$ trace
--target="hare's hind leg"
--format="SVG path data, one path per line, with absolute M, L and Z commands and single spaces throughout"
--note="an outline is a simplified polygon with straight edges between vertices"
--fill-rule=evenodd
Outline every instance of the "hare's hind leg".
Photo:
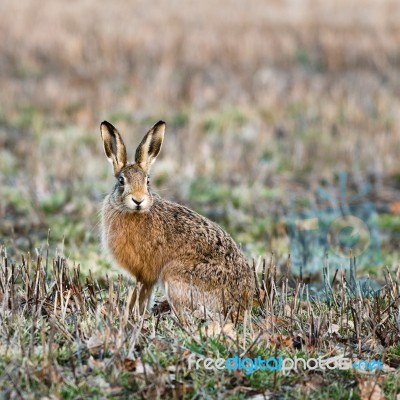
M 193 297 L 191 297 L 191 289 L 190 285 L 182 280 L 183 274 L 184 276 L 185 267 L 182 263 L 174 261 L 176 262 L 171 262 L 164 266 L 159 279 L 159 284 L 163 291 L 171 308 L 172 311 L 183 324 L 186 320 L 185 313 L 188 309 L 194 310 L 194 304 Z
M 179 316 L 185 309 L 194 310 L 202 310 L 207 317 L 208 311 L 221 311 L 221 302 L 219 297 L 217 291 L 213 291 L 207 290 L 206 284 L 195 279 L 188 273 L 189 270 L 186 266 L 179 262 L 172 262 L 165 266 L 160 277 L 160 283 L 163 288 L 168 301 L 170 303 L 171 307 Z

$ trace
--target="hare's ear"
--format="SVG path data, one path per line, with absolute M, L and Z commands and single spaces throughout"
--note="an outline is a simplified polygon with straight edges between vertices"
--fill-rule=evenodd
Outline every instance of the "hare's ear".
M 165 130 L 165 122 L 159 121 L 154 125 L 144 137 L 141 142 L 136 151 L 135 156 L 135 162 L 146 172 L 147 172 L 159 153 L 163 142 Z
M 113 125 L 106 121 L 102 122 L 100 127 L 105 153 L 108 159 L 113 166 L 116 177 L 127 162 L 126 148 L 122 139 L 117 129 Z

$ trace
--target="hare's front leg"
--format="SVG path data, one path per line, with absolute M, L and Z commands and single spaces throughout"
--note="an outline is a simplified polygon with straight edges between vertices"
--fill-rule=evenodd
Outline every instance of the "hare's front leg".
M 140 315 L 141 313 L 142 315 L 146 307 L 148 311 L 151 310 L 152 304 L 153 290 L 155 285 L 147 283 L 137 282 L 131 301 L 130 307 L 132 310 L 137 300 L 138 302 Z

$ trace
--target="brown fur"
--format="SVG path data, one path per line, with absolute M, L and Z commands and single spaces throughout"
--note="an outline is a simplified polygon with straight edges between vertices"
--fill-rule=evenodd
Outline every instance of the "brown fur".
M 103 244 L 118 264 L 132 274 L 143 285 L 139 300 L 141 310 L 150 296 L 155 285 L 159 284 L 165 289 L 167 297 L 175 309 L 180 309 L 184 306 L 194 309 L 203 303 L 209 309 L 222 311 L 234 305 L 235 309 L 240 305 L 243 311 L 251 306 L 253 294 L 253 279 L 252 272 L 244 256 L 229 235 L 216 224 L 186 207 L 163 199 L 150 191 L 147 185 L 147 173 L 150 166 L 160 151 L 165 127 L 164 123 L 160 122 L 149 131 L 137 149 L 135 163 L 124 165 L 115 175 L 124 177 L 124 185 L 117 184 L 112 193 L 105 198 L 102 211 Z M 143 208 L 131 209 L 136 206 L 129 199 L 139 200 L 143 199 Z

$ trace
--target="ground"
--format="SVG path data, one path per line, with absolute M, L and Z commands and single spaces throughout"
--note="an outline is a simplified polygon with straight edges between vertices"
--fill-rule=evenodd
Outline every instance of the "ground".
M 399 297 L 400 155 L 400 8 L 396 1 L 253 1 L 251 5 L 228 0 L 217 7 L 208 0 L 200 4 L 133 1 L 99 5 L 92 0 L 63 3 L 44 1 L 39 7 L 29 0 L 0 3 L 0 50 L 0 318 L 0 398 L 33 398 L 38 395 L 68 398 L 116 398 L 153 396 L 287 398 L 395 398 L 399 387 Z M 101 145 L 99 126 L 104 118 L 115 124 L 124 136 L 130 158 L 145 132 L 160 118 L 167 123 L 165 143 L 152 171 L 153 189 L 161 195 L 188 206 L 220 224 L 239 243 L 257 273 L 259 285 L 251 318 L 230 322 L 204 321 L 200 311 L 186 327 L 160 303 L 161 312 L 140 316 L 126 305 L 135 282 L 110 263 L 100 251 L 98 226 L 101 201 L 110 190 L 114 179 Z M 379 258 L 372 264 L 350 259 L 338 268 L 322 262 L 316 270 L 298 272 L 290 229 L 291 215 L 306 212 L 321 217 L 343 193 L 343 177 L 349 198 L 364 192 L 356 205 L 372 203 L 373 225 L 379 232 Z M 384 371 L 368 376 L 354 370 L 290 373 L 190 370 L 188 361 L 191 354 L 226 358 L 239 354 L 246 356 L 316 357 L 345 353 L 355 359 L 383 359 Z M 384 290 L 367 298 L 364 282 L 368 277 Z M 330 197 L 321 199 L 321 187 Z

